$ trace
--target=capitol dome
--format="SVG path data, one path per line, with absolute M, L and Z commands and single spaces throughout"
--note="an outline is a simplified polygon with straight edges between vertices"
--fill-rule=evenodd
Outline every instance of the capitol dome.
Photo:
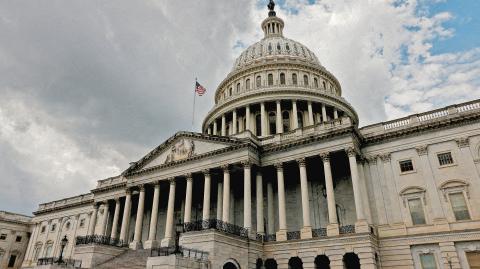
M 249 131 L 261 139 L 293 132 L 299 129 L 312 128 L 349 121 L 353 124 L 358 126 L 358 116 L 352 107 L 342 96 L 342 90 L 339 82 L 333 74 L 326 70 L 312 51 L 301 43 L 287 38 L 283 36 L 284 21 L 275 14 L 273 1 L 270 1 L 268 17 L 260 24 L 265 36 L 262 39 L 245 49 L 235 61 L 232 70 L 219 85 L 215 93 L 215 105 L 206 116 L 202 126 L 202 132 L 215 135 L 228 136 L 236 135 Z

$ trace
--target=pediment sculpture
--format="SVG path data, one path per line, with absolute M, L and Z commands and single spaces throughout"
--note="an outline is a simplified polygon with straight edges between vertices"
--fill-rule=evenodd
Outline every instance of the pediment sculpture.
M 165 163 L 169 163 L 172 162 L 189 158 L 193 156 L 195 147 L 194 142 L 193 140 L 190 140 L 182 138 L 171 146 L 170 151 L 167 156 L 165 162 Z

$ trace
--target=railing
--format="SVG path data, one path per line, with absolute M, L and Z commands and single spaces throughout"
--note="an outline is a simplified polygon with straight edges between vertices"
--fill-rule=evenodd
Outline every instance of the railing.
M 339 229 L 339 233 L 342 234 L 348 234 L 355 233 L 355 226 L 353 225 L 346 225 L 344 226 L 340 226 Z
M 265 242 L 269 242 L 276 241 L 276 234 L 268 234 L 264 236 L 263 241 Z
M 122 240 L 120 240 L 116 238 L 112 238 L 108 236 L 92 235 L 88 235 L 86 236 L 77 236 L 76 241 L 76 245 L 84 245 L 93 244 L 104 245 L 120 247 L 124 247 L 128 246 L 128 244 Z
M 207 220 L 199 221 L 185 223 L 184 226 L 186 232 L 191 231 L 198 231 L 202 230 L 213 229 L 224 232 L 230 234 L 236 235 L 241 237 L 248 238 L 248 229 L 232 224 L 215 219 L 211 219 Z
M 167 256 L 175 254 L 186 258 L 190 258 L 199 261 L 207 261 L 208 259 L 209 253 L 207 252 L 194 249 L 186 248 L 180 246 L 178 249 L 175 247 L 168 247 L 152 248 L 151 251 L 150 255 L 151 257 L 162 256 Z
M 417 114 L 387 122 L 382 123 L 384 130 L 388 130 L 410 125 L 419 122 L 419 123 L 441 118 L 458 113 L 463 113 L 472 111 L 480 109 L 480 100 L 475 100 L 470 102 L 446 107 L 423 113 Z
M 60 266 L 65 267 L 81 268 L 82 262 L 81 260 L 69 259 L 62 259 L 62 261 L 59 261 L 58 258 L 50 257 L 45 257 L 43 258 L 39 258 L 37 261 L 37 266 L 48 265 L 56 264 Z
M 325 228 L 320 228 L 316 229 L 312 229 L 312 236 L 315 237 L 326 237 L 327 235 L 327 229 Z
M 287 240 L 295 240 L 300 239 L 301 235 L 300 237 L 300 231 L 291 231 L 287 232 Z

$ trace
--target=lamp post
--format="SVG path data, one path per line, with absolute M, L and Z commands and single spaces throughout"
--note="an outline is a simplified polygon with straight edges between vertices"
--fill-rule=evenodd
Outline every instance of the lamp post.
M 65 248 L 68 243 L 68 240 L 66 234 L 63 239 L 62 239 L 60 243 L 61 243 L 61 249 L 59 258 L 57 262 L 59 264 L 63 263 L 63 253 Z
M 184 232 L 184 224 L 182 223 L 181 222 L 180 218 L 175 226 L 176 228 L 175 249 L 175 252 L 173 253 L 180 253 L 180 249 L 179 240 L 180 234 Z

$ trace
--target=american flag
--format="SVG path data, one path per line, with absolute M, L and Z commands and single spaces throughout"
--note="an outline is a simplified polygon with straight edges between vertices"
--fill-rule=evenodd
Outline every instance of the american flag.
M 195 92 L 200 96 L 204 95 L 206 91 L 206 90 L 202 85 L 197 82 L 196 83 Z

